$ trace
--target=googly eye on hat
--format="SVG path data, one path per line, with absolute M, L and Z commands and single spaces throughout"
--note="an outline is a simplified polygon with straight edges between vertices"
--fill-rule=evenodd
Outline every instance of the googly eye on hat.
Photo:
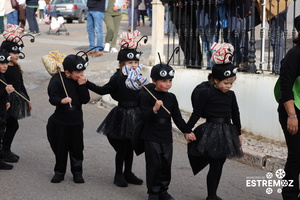
M 6 50 L 2 49 L 1 51 L 0 49 L 0 63 L 6 63 L 10 62 L 12 58 Z

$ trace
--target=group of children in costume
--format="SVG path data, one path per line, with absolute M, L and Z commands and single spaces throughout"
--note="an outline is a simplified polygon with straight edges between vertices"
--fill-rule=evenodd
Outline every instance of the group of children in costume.
M 22 38 L 27 35 L 21 36 L 16 36 L 8 38 L 1 43 L 0 50 L 0 77 L 1 81 L 0 86 L 0 106 L 1 104 L 0 113 L 0 121 L 1 126 L 0 135 L 0 170 L 10 170 L 14 166 L 5 162 L 15 163 L 19 161 L 19 156 L 11 151 L 11 146 L 15 135 L 19 128 L 18 120 L 26 117 L 30 116 L 30 112 L 32 108 L 28 94 L 24 85 L 22 73 L 22 69 L 18 63 L 18 59 L 23 59 L 25 56 L 25 54 L 21 52 L 24 45 Z M 32 37 L 30 41 L 34 42 L 34 37 L 31 35 L 28 36 Z
M 168 64 L 160 63 L 152 67 L 150 75 L 152 83 L 145 85 L 146 78 L 141 76 L 141 68 L 139 61 L 142 52 L 136 50 L 140 43 L 129 35 L 127 39 L 133 39 L 134 45 L 130 45 L 124 40 L 118 55 L 119 67 L 104 86 L 98 86 L 87 79 L 83 73 L 87 66 L 89 61 L 87 52 L 81 51 L 74 55 L 67 55 L 62 64 L 65 71 L 52 76 L 48 86 L 49 102 L 56 107 L 54 113 L 49 117 L 47 125 L 47 137 L 55 157 L 54 175 L 50 182 L 58 183 L 64 180 L 69 153 L 71 169 L 74 183 L 84 183 L 82 167 L 83 159 L 83 121 L 82 104 L 88 103 L 90 99 L 89 90 L 101 95 L 108 94 L 119 103 L 110 112 L 96 131 L 107 136 L 109 142 L 116 152 L 115 159 L 115 171 L 113 183 L 120 187 L 126 187 L 130 184 L 142 185 L 143 181 L 132 172 L 132 167 L 135 148 L 133 144 L 134 139 L 143 142 L 142 152 L 145 152 L 147 193 L 149 200 L 170 200 L 174 199 L 168 192 L 171 176 L 171 170 L 173 149 L 172 128 L 172 119 L 181 131 L 188 142 L 188 155 L 194 174 L 196 174 L 209 164 L 210 168 L 207 177 L 208 200 L 221 200 L 217 195 L 217 190 L 222 172 L 222 167 L 227 157 L 242 157 L 240 134 L 241 134 L 241 127 L 237 102 L 234 92 L 230 90 L 236 78 L 237 69 L 229 62 L 215 65 L 207 81 L 197 86 L 192 94 L 193 112 L 187 123 L 182 117 L 176 97 L 173 93 L 169 92 L 176 71 Z M 1 44 L 0 61 L 0 79 L 6 81 L 7 85 L 0 84 L 0 97 L 0 132 L 4 161 L 18 162 L 19 157 L 10 150 L 11 141 L 18 128 L 18 119 L 29 115 L 31 107 L 28 95 L 24 86 L 20 67 L 17 62 L 21 44 L 5 41 Z M 195 124 L 200 117 L 207 118 L 206 122 L 193 130 Z M 139 135 L 134 132 L 138 123 L 142 124 Z M 1 161 L 0 166 L 7 169 L 13 167 Z M 17 91 L 27 98 L 28 102 L 13 92 Z M 16 101 L 22 102 L 13 110 Z M 11 102 L 11 107 L 7 110 L 8 106 L 7 102 Z M 11 108 L 13 112 L 8 112 Z
M 126 187 L 130 184 L 142 185 L 143 181 L 132 172 L 132 167 L 135 147 L 132 141 L 137 140 L 142 141 L 146 164 L 146 180 L 148 200 L 170 200 L 175 199 L 167 192 L 171 179 L 171 170 L 173 147 L 171 118 L 183 134 L 188 142 L 189 160 L 195 175 L 209 164 L 210 168 L 207 176 L 208 200 L 221 200 L 217 195 L 217 190 L 222 172 L 222 168 L 226 158 L 242 156 L 241 145 L 241 128 L 238 105 L 234 92 L 230 90 L 235 79 L 237 70 L 228 59 L 228 51 L 225 55 L 227 63 L 216 64 L 208 78 L 209 80 L 197 86 L 193 92 L 192 99 L 194 110 L 191 117 L 187 123 L 182 118 L 176 97 L 173 93 L 169 93 L 175 73 L 174 69 L 168 64 L 161 63 L 153 66 L 150 75 L 152 83 L 145 85 L 146 78 L 141 76 L 141 68 L 139 60 L 142 53 L 137 50 L 140 41 L 135 41 L 135 45 L 128 44 L 125 39 L 121 45 L 121 49 L 118 55 L 119 67 L 104 86 L 99 86 L 86 79 L 83 73 L 88 63 L 88 56 L 70 55 L 66 57 L 63 63 L 65 73 L 54 75 L 49 83 L 48 92 L 51 104 L 56 106 L 55 112 L 49 119 L 47 126 L 48 139 L 56 158 L 55 174 L 50 182 L 57 183 L 62 181 L 66 172 L 67 156 L 69 151 L 70 156 L 71 170 L 75 183 L 83 183 L 82 170 L 83 154 L 82 156 L 83 144 L 82 134 L 83 124 L 81 105 L 89 101 L 88 89 L 100 95 L 110 94 L 118 103 L 109 113 L 96 131 L 107 136 L 109 142 L 116 152 L 115 157 L 115 171 L 113 183 L 120 187 Z M 208 120 L 192 131 L 193 127 L 201 116 Z M 139 134 L 135 133 L 136 127 L 138 123 L 142 123 Z M 70 94 L 66 95 L 65 87 Z

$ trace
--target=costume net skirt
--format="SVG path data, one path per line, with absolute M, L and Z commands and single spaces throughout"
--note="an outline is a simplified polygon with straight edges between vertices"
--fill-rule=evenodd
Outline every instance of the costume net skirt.
M 140 119 L 140 111 L 138 107 L 134 107 L 126 108 L 118 106 L 115 106 L 110 112 L 104 120 L 100 125 L 97 130 L 97 132 L 102 133 L 107 136 L 111 138 L 118 139 L 132 139 L 134 129 Z
M 21 119 L 27 117 L 31 115 L 29 107 L 28 102 L 26 101 L 21 97 L 15 93 L 11 93 L 8 98 L 8 99 L 10 103 L 10 107 L 7 112 L 7 116 L 10 117 L 10 116 L 16 119 Z M 19 92 L 21 95 L 25 97 L 25 95 L 21 92 Z
M 195 156 L 207 156 L 213 158 L 223 158 L 242 157 L 243 153 L 240 145 L 236 128 L 233 124 L 223 123 L 213 123 L 207 122 L 200 125 L 194 130 L 197 140 L 193 142 L 191 142 L 189 146 L 188 153 Z

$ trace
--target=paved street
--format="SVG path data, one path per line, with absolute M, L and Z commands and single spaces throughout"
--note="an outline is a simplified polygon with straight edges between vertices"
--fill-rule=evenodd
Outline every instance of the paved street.
M 46 89 L 51 76 L 46 72 L 40 58 L 52 50 L 59 50 L 67 54 L 76 53 L 80 50 L 86 50 L 88 46 L 88 41 L 84 24 L 65 24 L 71 35 L 46 35 L 49 25 L 40 25 L 43 34 L 37 37 L 35 43 L 30 43 L 28 39 L 24 39 L 26 59 L 19 61 L 24 72 L 24 80 L 33 104 L 32 116 L 20 121 L 20 128 L 16 135 L 12 149 L 20 158 L 19 162 L 14 164 L 14 169 L 10 171 L 0 171 L 0 200 L 105 200 L 138 200 L 147 199 L 146 185 L 138 186 L 131 185 L 127 188 L 120 188 L 113 185 L 114 165 L 114 150 L 109 144 L 105 136 L 99 134 L 95 131 L 108 112 L 106 108 L 99 108 L 97 101 L 99 97 L 92 93 L 92 100 L 89 104 L 84 106 L 84 119 L 85 123 L 84 136 L 85 150 L 84 171 L 83 175 L 87 183 L 81 184 L 73 183 L 69 167 L 64 181 L 58 184 L 54 184 L 49 181 L 53 177 L 54 157 L 46 137 L 46 125 L 48 117 L 52 114 L 55 108 L 49 104 Z M 277 191 L 280 187 L 272 185 L 258 185 L 259 181 L 266 180 L 267 171 L 259 170 L 229 159 L 225 164 L 218 194 L 225 200 L 245 199 L 250 200 L 278 200 L 282 197 Z M 206 196 L 206 169 L 196 176 L 193 176 L 186 154 L 186 145 L 177 139 L 174 143 L 174 150 L 172 174 L 172 180 L 169 192 L 178 200 L 204 200 Z M 85 73 L 90 80 L 100 84 L 105 83 L 117 67 L 116 54 L 110 53 L 98 58 L 90 58 L 90 65 Z M 145 181 L 145 166 L 144 155 L 134 158 L 134 173 Z M 150 46 L 143 46 L 144 59 L 150 54 Z M 141 28 L 142 34 L 150 30 L 148 26 Z M 270 194 L 265 193 L 267 186 L 274 191 Z M 122 24 L 122 29 L 126 30 L 126 24 Z M 251 179 L 256 185 L 248 184 Z M 271 180 L 278 180 L 275 176 Z

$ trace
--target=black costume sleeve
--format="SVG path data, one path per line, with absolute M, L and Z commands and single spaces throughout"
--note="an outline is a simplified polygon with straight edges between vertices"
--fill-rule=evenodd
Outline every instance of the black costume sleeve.
M 61 82 L 59 82 L 57 78 L 57 74 L 53 76 L 50 81 L 48 87 L 49 102 L 53 105 L 56 106 L 61 105 L 61 100 L 67 96 L 62 97 L 60 94 L 61 93 L 59 89 L 60 87 L 61 89 Z
M 115 89 L 116 91 L 118 80 L 117 82 L 118 77 L 116 73 L 119 73 L 117 72 L 110 78 L 109 82 L 102 86 L 98 86 L 95 84 L 89 81 L 87 81 L 87 88 L 92 91 L 100 95 L 110 94 L 115 93 Z
M 30 98 L 24 85 L 23 77 L 21 74 L 21 88 L 20 88 L 23 93 L 24 93 L 25 97 L 27 97 L 27 98 L 30 102 Z
M 289 50 L 281 62 L 280 76 L 281 96 L 281 100 L 283 103 L 287 101 L 292 100 L 294 99 L 294 95 L 292 90 L 295 80 L 300 74 L 300 69 L 299 65 L 300 61 L 300 45 L 298 45 Z
M 209 88 L 203 88 L 198 90 L 199 92 L 199 94 L 197 95 L 193 95 L 195 96 L 191 97 L 196 99 L 192 99 L 192 102 L 198 102 L 194 104 L 193 111 L 191 116 L 187 123 L 184 133 L 189 133 L 193 130 L 192 129 L 197 122 L 203 114 L 204 109 L 209 97 L 209 92 L 210 94 Z
M 155 116 L 156 115 L 153 111 L 153 106 L 155 105 L 155 101 L 147 92 L 144 92 L 140 93 L 140 99 L 141 117 L 142 121 L 147 122 L 151 122 Z
M 83 104 L 87 104 L 90 100 L 90 95 L 88 90 L 86 84 L 81 84 L 83 85 L 78 85 L 79 97 L 80 102 Z
M 186 125 L 186 123 L 182 117 L 181 113 L 179 108 L 177 99 L 175 95 L 173 95 L 174 98 L 173 103 L 174 101 L 173 107 L 171 112 L 172 118 L 177 127 L 178 127 L 183 134 L 185 130 L 186 129 L 184 129 Z
M 241 136 L 241 126 L 240 115 L 239 108 L 238 106 L 236 97 L 234 92 L 233 91 L 232 106 L 232 122 L 235 126 L 237 130 L 239 136 L 240 134 Z

